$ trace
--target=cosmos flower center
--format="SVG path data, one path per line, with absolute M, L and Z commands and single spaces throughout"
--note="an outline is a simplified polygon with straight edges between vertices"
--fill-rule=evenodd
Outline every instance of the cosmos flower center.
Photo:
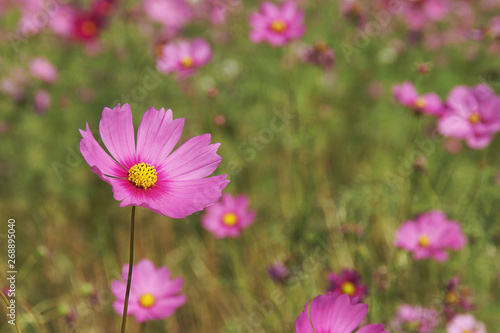
M 236 214 L 232 213 L 227 213 L 223 215 L 222 221 L 223 223 L 228 226 L 233 226 L 238 222 L 238 218 Z
M 96 23 L 90 20 L 87 20 L 82 23 L 81 28 L 82 33 L 87 36 L 92 36 L 96 34 L 97 32 L 97 28 Z
M 421 235 L 423 236 L 420 236 L 418 243 L 421 247 L 425 247 L 423 248 L 429 247 L 430 244 L 429 239 L 426 235 Z
M 192 57 L 188 56 L 186 56 L 181 59 L 181 65 L 186 68 L 190 68 L 193 67 L 194 62 Z
M 420 109 L 426 106 L 426 101 L 421 97 L 419 97 L 415 102 L 415 107 Z
M 150 165 L 149 163 L 139 163 L 130 168 L 128 172 L 128 180 L 134 185 L 139 188 L 146 189 L 150 188 L 150 187 L 154 186 L 157 181 L 157 173 L 155 167 Z
M 354 294 L 356 290 L 356 289 L 353 283 L 348 281 L 347 281 L 343 283 L 341 287 L 342 293 L 347 294 L 350 296 Z
M 450 291 L 448 291 L 445 296 L 446 303 L 453 304 L 458 302 L 458 298 L 456 294 L 454 292 Z
M 142 307 L 149 308 L 155 304 L 155 298 L 151 293 L 147 293 L 147 294 L 142 295 L 139 300 L 139 302 Z
M 481 121 L 481 117 L 479 113 L 476 112 L 476 113 L 471 114 L 469 117 L 469 121 L 471 124 L 475 124 Z
M 281 20 L 278 19 L 273 21 L 270 26 L 271 30 L 277 33 L 281 33 L 285 31 L 287 28 L 287 26 L 285 22 Z
M 472 331 L 468 329 L 466 329 L 461 333 L 472 333 Z

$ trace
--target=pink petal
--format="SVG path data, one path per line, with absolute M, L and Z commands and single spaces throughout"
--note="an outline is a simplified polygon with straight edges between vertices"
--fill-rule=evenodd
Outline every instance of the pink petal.
M 459 139 L 462 139 L 468 135 L 472 130 L 469 122 L 464 117 L 457 115 L 448 113 L 443 116 L 438 122 L 437 126 L 439 131 L 442 135 L 451 137 Z
M 389 332 L 385 331 L 384 326 L 383 324 L 371 324 L 366 326 L 365 326 L 355 332 L 358 333 L 387 333 Z
M 295 329 L 296 333 L 314 333 L 314 332 L 311 325 L 308 313 L 308 305 L 309 301 L 307 301 L 305 305 L 305 309 L 301 312 L 299 316 L 295 322 Z

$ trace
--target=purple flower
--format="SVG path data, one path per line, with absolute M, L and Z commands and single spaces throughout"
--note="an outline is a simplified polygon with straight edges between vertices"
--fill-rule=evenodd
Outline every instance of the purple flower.
M 361 277 L 356 271 L 348 269 L 343 269 L 341 273 L 339 274 L 332 272 L 328 274 L 328 280 L 330 285 L 327 291 L 342 294 L 346 294 L 352 299 L 356 299 L 360 301 L 366 296 L 367 292 L 367 288 L 362 282 Z

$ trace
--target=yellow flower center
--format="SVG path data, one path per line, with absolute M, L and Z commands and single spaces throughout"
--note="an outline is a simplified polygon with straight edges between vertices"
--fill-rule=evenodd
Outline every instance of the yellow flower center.
M 155 185 L 157 181 L 157 173 L 155 168 L 148 163 L 140 163 L 133 166 L 128 172 L 128 180 L 135 186 L 140 188 L 147 189 Z
M 92 36 L 96 34 L 97 32 L 97 28 L 96 24 L 93 21 L 87 20 L 81 24 L 81 30 L 85 36 Z
M 423 98 L 419 97 L 415 102 L 415 107 L 419 109 L 420 109 L 426 106 L 426 102 Z
M 228 213 L 224 214 L 222 221 L 225 225 L 229 226 L 233 226 L 238 222 L 238 218 L 236 214 L 232 213 Z
M 430 245 L 429 238 L 425 235 L 421 235 L 423 236 L 420 236 L 418 244 L 422 247 L 428 247 Z
M 188 56 L 184 56 L 181 61 L 181 65 L 186 68 L 191 68 L 193 66 L 194 62 L 192 58 L 193 57 Z
M 458 299 L 457 295 L 453 292 L 452 291 L 448 291 L 445 296 L 445 299 L 447 303 L 452 304 L 457 303 L 459 299 Z
M 462 332 L 465 333 L 472 333 L 472 331 L 468 329 L 466 329 Z
M 281 20 L 276 20 L 272 22 L 270 28 L 271 26 L 271 30 L 275 32 L 280 33 L 284 32 L 287 28 L 287 26 L 285 22 Z
M 342 293 L 347 294 L 350 296 L 354 294 L 356 290 L 356 289 L 353 283 L 352 283 L 348 281 L 346 282 L 344 282 L 341 287 Z
M 479 113 L 476 112 L 476 113 L 471 114 L 469 117 L 469 121 L 471 124 L 475 124 L 481 121 L 481 117 Z
M 155 298 L 151 293 L 147 293 L 140 297 L 139 302 L 142 307 L 149 308 L 155 304 Z

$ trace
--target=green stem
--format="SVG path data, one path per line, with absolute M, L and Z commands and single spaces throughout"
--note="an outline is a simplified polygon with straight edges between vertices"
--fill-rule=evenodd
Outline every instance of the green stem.
M 146 322 L 143 322 L 140 326 L 140 328 L 139 333 L 143 333 L 145 332 Z
M 0 290 L 0 295 L 6 304 L 7 308 L 8 307 L 10 306 L 10 302 L 9 301 L 3 292 L 3 291 Z M 18 325 L 17 319 L 14 319 L 16 330 L 19 333 L 21 333 L 21 331 Z
M 121 333 L 125 333 L 126 324 L 126 320 L 128 313 L 128 304 L 130 292 L 132 274 L 133 268 L 134 246 L 134 237 L 135 215 L 135 206 L 132 206 L 131 217 L 130 241 L 130 246 L 129 264 L 127 284 L 125 297 L 123 314 L 122 316 Z

